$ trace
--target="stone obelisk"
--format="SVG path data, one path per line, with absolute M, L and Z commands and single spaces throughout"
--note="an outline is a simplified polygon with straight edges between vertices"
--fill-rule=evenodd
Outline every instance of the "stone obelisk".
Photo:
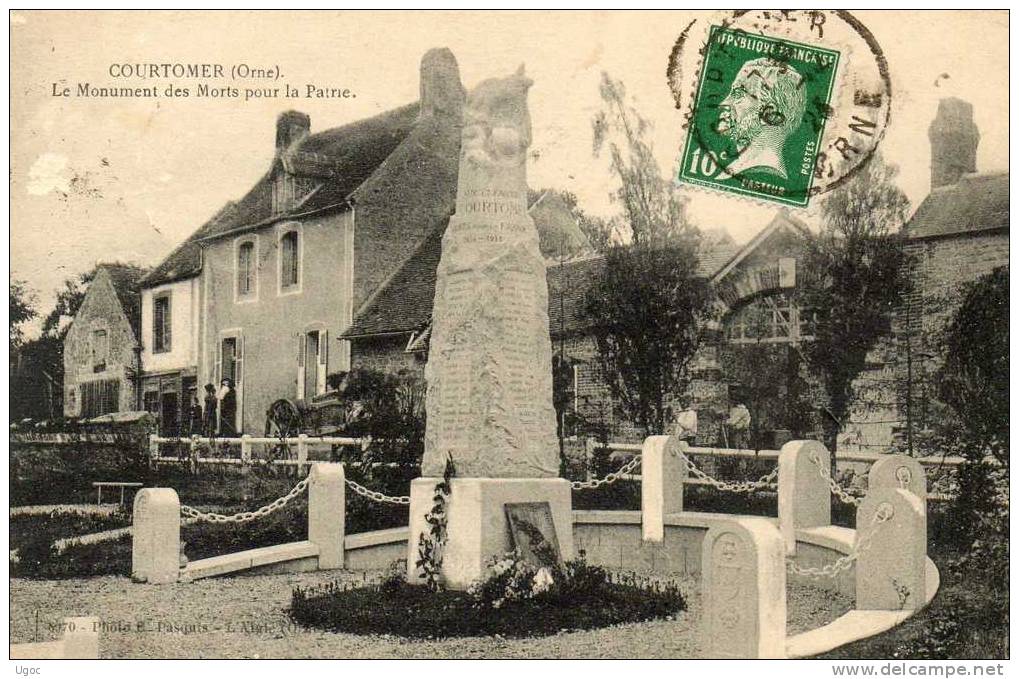
M 485 560 L 512 547 L 503 505 L 513 502 L 549 502 L 561 551 L 569 559 L 573 550 L 569 482 L 560 479 L 552 380 L 547 283 L 536 227 L 527 210 L 526 157 L 531 135 L 526 93 L 531 84 L 520 69 L 514 76 L 482 81 L 468 96 L 461 149 L 456 210 L 445 231 L 438 268 L 426 378 L 427 384 L 427 425 L 421 478 L 412 482 L 408 573 L 414 580 L 420 532 L 425 529 L 424 516 L 432 507 L 434 488 L 451 456 L 456 470 L 448 511 L 447 538 L 443 551 L 443 574 L 449 587 L 464 588 L 483 572 Z

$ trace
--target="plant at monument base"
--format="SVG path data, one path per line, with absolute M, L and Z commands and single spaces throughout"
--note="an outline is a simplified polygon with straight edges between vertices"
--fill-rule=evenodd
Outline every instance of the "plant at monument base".
M 467 591 L 475 607 L 482 609 L 500 609 L 515 602 L 538 600 L 557 606 L 567 606 L 590 597 L 597 597 L 599 592 L 614 584 L 621 585 L 662 596 L 675 602 L 678 610 L 683 604 L 683 598 L 676 584 L 632 574 L 614 576 L 603 568 L 590 565 L 582 558 L 555 565 L 540 565 L 524 558 L 517 549 L 489 561 L 485 574 L 471 585 Z
M 433 497 L 433 506 L 424 518 L 429 527 L 429 531 L 420 533 L 418 548 L 418 557 L 415 566 L 420 569 L 429 590 L 437 592 L 443 589 L 443 579 L 441 574 L 442 558 L 442 550 L 447 534 L 447 503 L 451 490 L 451 481 L 455 474 L 455 468 L 452 457 L 448 454 L 442 482 L 436 485 Z
M 891 329 L 890 319 L 909 286 L 907 261 L 902 238 L 896 231 L 905 219 L 909 205 L 907 197 L 894 182 L 898 169 L 876 156 L 853 176 L 847 184 L 832 192 L 822 205 L 823 224 L 820 233 L 804 233 L 804 281 L 796 290 L 800 309 L 811 309 L 817 312 L 813 341 L 803 343 L 803 354 L 811 371 L 823 384 L 826 395 L 821 407 L 826 444 L 835 460 L 838 433 L 845 424 L 856 396 L 854 381 L 866 369 L 868 355 Z
M 355 634 L 389 634 L 416 639 L 495 635 L 506 637 L 528 637 L 555 634 L 564 630 L 593 629 L 618 624 L 670 618 L 686 608 L 679 586 L 668 580 L 633 574 L 613 574 L 579 560 L 569 562 L 560 568 L 545 568 L 524 564 L 521 575 L 516 574 L 516 560 L 514 566 L 502 565 L 501 580 L 484 586 L 486 593 L 477 595 L 492 603 L 479 605 L 478 597 L 468 592 L 449 590 L 433 592 L 424 587 L 413 585 L 398 577 L 358 581 L 335 582 L 312 588 L 295 588 L 288 614 L 298 623 L 310 627 Z M 512 598 L 502 597 L 511 570 L 514 582 Z M 499 606 L 490 605 L 500 598 L 504 599 Z M 500 564 L 504 559 L 493 560 L 493 565 Z

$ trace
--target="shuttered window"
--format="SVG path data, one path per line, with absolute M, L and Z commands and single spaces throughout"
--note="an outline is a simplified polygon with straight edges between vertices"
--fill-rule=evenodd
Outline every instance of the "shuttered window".
M 254 292 L 254 242 L 250 241 L 245 241 L 239 245 L 237 259 L 237 293 L 239 297 L 251 296 Z
M 169 293 L 159 296 L 154 299 L 153 317 L 153 353 L 167 352 L 171 350 L 171 302 Z
M 280 238 L 280 286 L 283 291 L 297 287 L 299 283 L 299 269 L 300 265 L 299 234 L 295 231 L 289 231 Z

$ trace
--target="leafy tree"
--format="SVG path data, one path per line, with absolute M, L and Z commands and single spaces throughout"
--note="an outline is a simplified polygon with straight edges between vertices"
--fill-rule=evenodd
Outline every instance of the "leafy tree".
M 696 234 L 686 218 L 685 201 L 677 191 L 671 180 L 663 176 L 654 155 L 653 146 L 649 140 L 652 125 L 628 102 L 624 85 L 603 72 L 600 90 L 604 108 L 593 119 L 593 149 L 597 157 L 604 147 L 609 151 L 611 172 L 619 179 L 619 187 L 611 196 L 612 200 L 622 208 L 622 219 L 629 231 L 630 241 L 635 245 L 663 245 L 670 241 L 682 242 L 685 248 Z
M 965 442 L 963 453 L 974 463 L 991 454 L 1004 465 L 1008 465 L 1009 435 L 1009 272 L 1007 267 L 1000 267 L 969 285 L 959 308 L 944 331 L 944 363 L 938 374 L 939 397 L 959 415 Z
M 671 417 L 670 397 L 681 394 L 688 385 L 687 368 L 700 343 L 700 322 L 709 308 L 709 284 L 697 275 L 698 232 L 686 219 L 685 204 L 670 181 L 663 177 L 648 139 L 651 126 L 627 101 L 624 85 L 603 73 L 601 91 L 604 108 L 594 118 L 594 149 L 596 156 L 604 146 L 609 149 L 612 171 L 620 183 L 612 198 L 621 208 L 620 219 L 629 226 L 630 243 L 608 246 L 600 279 L 588 292 L 584 313 L 593 329 L 602 371 L 621 414 L 647 433 L 662 433 Z
M 24 344 L 25 340 L 23 325 L 38 315 L 35 308 L 36 298 L 34 293 L 30 290 L 25 282 L 20 280 L 12 280 L 9 289 L 9 317 L 10 351 L 13 352 Z
M 890 329 L 890 320 L 908 286 L 906 259 L 901 237 L 896 232 L 907 216 L 908 199 L 894 182 L 898 169 L 875 156 L 849 183 L 833 192 L 822 204 L 823 225 L 819 233 L 805 234 L 805 283 L 800 294 L 800 306 L 818 311 L 815 340 L 804 345 L 804 353 L 813 374 L 819 378 L 825 388 L 826 400 L 822 407 L 826 445 L 835 454 L 838 433 L 846 421 L 855 395 L 853 382 L 865 369 L 867 356 Z
M 707 282 L 696 274 L 696 251 L 689 246 L 655 247 L 635 245 L 613 247 L 606 255 L 602 278 L 588 291 L 585 313 L 591 323 L 603 374 L 622 415 L 649 434 L 663 432 L 672 417 L 670 397 L 684 393 L 688 385 L 687 368 L 699 346 L 701 337 L 700 324 L 708 309 L 709 291 Z
M 69 278 L 64 281 L 62 288 L 58 290 L 55 306 L 45 317 L 42 324 L 42 334 L 58 336 L 62 339 L 66 331 L 66 325 L 62 326 L 61 321 L 64 317 L 73 318 L 84 299 L 88 285 L 94 278 L 97 270 L 93 269 L 87 272 Z

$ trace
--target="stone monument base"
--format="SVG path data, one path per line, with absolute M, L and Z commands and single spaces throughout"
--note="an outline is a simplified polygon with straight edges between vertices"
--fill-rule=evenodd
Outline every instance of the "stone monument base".
M 570 481 L 559 478 L 453 478 L 451 482 L 451 492 L 447 502 L 447 536 L 442 551 L 442 570 L 447 588 L 463 591 L 484 573 L 488 560 L 512 550 L 512 540 L 504 506 L 509 503 L 549 502 L 561 555 L 565 561 L 574 558 Z M 408 582 L 421 582 L 420 570 L 414 565 L 418 558 L 418 545 L 421 534 L 430 528 L 424 519 L 433 507 L 434 490 L 442 478 L 422 477 L 411 482 L 408 552 L 407 556 Z

